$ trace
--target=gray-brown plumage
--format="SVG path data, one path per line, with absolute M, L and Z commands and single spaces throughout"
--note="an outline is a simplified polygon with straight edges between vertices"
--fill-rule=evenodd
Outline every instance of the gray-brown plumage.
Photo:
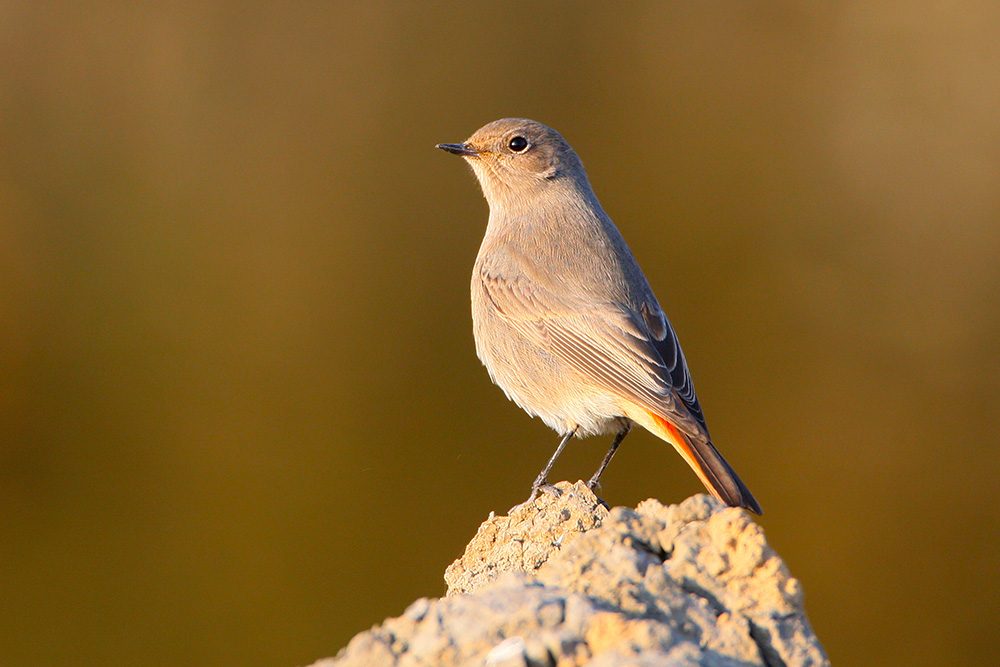
M 472 275 L 472 313 L 477 353 L 493 379 L 515 403 L 563 436 L 558 448 L 533 485 L 532 498 L 540 490 L 553 491 L 545 478 L 570 437 L 615 432 L 616 436 L 610 451 L 588 484 L 594 489 L 616 449 L 635 422 L 672 444 L 715 496 L 728 504 L 761 513 L 760 505 L 712 444 L 688 369 L 675 335 L 647 281 L 617 228 L 599 205 L 578 156 L 555 130 L 527 119 L 502 119 L 482 127 L 463 144 L 441 144 L 437 147 L 464 157 L 474 170 L 490 208 L 489 222 Z

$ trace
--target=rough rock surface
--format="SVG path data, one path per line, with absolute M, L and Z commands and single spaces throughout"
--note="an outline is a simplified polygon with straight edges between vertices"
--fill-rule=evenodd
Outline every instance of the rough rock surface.
M 558 498 L 543 494 L 530 505 L 514 508 L 508 516 L 492 516 L 483 524 L 461 558 L 447 569 L 448 597 L 417 600 L 401 615 L 358 635 L 335 657 L 315 663 L 314 667 L 394 666 L 399 667 L 468 665 L 515 666 L 684 666 L 721 667 L 830 665 L 803 611 L 801 586 L 766 542 L 762 530 L 741 510 L 727 508 L 713 498 L 701 494 L 671 507 L 649 499 L 634 509 L 619 507 L 607 511 L 583 483 L 564 483 L 557 485 L 564 493 Z

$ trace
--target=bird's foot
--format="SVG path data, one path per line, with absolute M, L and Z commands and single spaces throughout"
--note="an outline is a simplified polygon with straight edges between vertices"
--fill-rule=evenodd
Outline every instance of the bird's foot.
M 563 492 L 555 486 L 547 482 L 543 481 L 543 482 L 534 486 L 532 490 L 532 494 L 529 500 L 533 500 L 537 496 L 540 491 L 546 493 L 554 498 L 559 498 Z
M 534 484 L 532 488 L 532 492 L 527 500 L 515 506 L 509 510 L 508 514 L 529 507 L 538 496 L 541 491 L 555 498 L 560 497 L 563 492 L 555 486 L 543 480 Z
M 587 488 L 594 493 L 596 499 L 598 503 L 606 509 L 610 510 L 609 504 L 597 495 L 597 489 L 600 489 L 599 479 L 595 477 L 590 479 L 586 484 Z

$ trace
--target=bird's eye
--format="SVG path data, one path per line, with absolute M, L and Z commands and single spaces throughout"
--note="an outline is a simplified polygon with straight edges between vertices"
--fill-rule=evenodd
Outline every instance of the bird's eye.
M 519 153 L 524 151 L 528 148 L 529 144 L 527 140 L 522 136 L 514 136 L 509 142 L 508 147 L 511 151 Z

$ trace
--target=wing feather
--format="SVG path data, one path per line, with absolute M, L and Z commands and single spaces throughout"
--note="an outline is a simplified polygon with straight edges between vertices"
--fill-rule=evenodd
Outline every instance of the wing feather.
M 708 441 L 708 434 L 688 370 L 674 332 L 657 304 L 644 303 L 638 312 L 618 304 L 586 304 L 582 298 L 559 296 L 524 277 L 510 279 L 484 270 L 480 273 L 484 290 L 498 312 L 523 335 L 555 354 L 598 385 L 669 417 L 685 434 L 700 441 Z

